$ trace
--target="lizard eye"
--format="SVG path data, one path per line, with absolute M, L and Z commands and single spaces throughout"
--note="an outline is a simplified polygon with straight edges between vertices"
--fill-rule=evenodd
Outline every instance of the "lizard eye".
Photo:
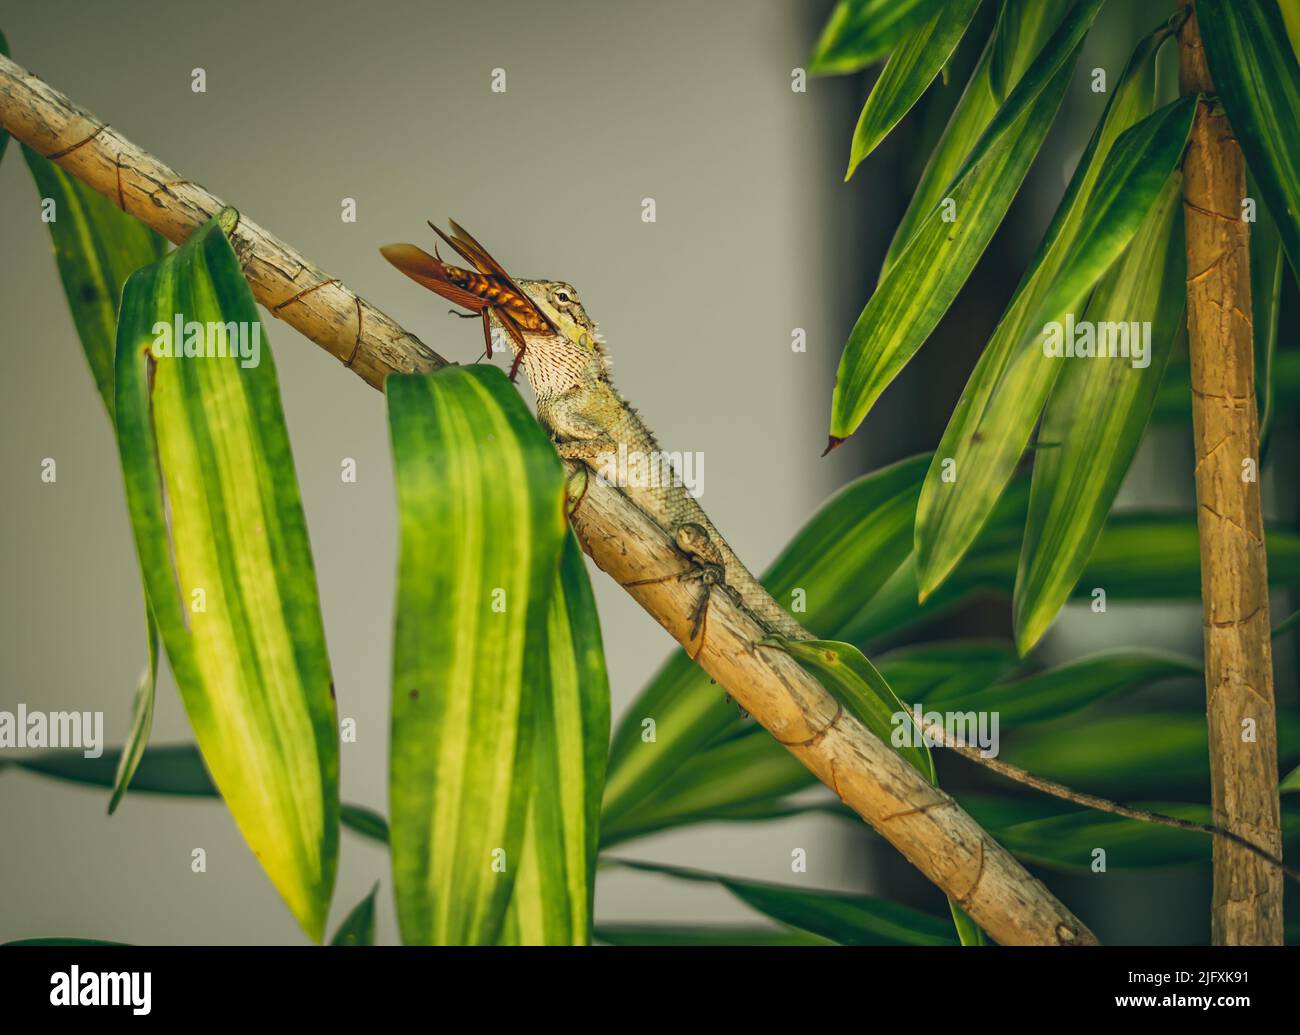
M 573 301 L 571 294 L 567 291 L 563 289 L 556 290 L 553 295 L 555 302 L 563 304 L 567 304 Z

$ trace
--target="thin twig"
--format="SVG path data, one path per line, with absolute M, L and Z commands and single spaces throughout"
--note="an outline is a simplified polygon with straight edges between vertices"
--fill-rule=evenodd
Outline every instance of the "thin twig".
M 1129 806 L 1094 795 L 1077 791 L 1065 785 L 1040 777 L 1000 759 L 985 756 L 977 746 L 963 743 L 950 735 L 941 723 L 926 720 L 923 715 L 920 722 L 922 732 L 931 742 L 953 751 L 967 760 L 1015 782 L 1059 799 L 1100 811 L 1139 821 L 1222 838 L 1242 847 L 1278 869 L 1293 880 L 1300 881 L 1300 871 L 1288 866 L 1280 857 L 1231 830 Z

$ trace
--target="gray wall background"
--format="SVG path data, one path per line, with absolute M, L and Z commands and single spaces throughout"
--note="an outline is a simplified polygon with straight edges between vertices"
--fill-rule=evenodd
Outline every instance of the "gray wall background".
M 470 362 L 479 350 L 478 325 L 445 316 L 446 306 L 390 269 L 375 249 L 388 241 L 432 242 L 424 218 L 457 217 L 518 274 L 572 280 L 610 341 L 618 381 L 671 448 L 705 453 L 706 507 L 752 568 L 762 569 L 825 494 L 889 450 L 862 441 L 818 463 L 838 350 L 870 284 L 857 277 L 863 240 L 884 244 L 870 165 L 840 186 L 861 84 L 852 78 L 811 82 L 805 95 L 790 91 L 790 69 L 803 63 L 830 4 L 781 0 L 355 3 L 84 3 L 6 2 L 0 21 L 15 58 L 132 139 L 287 240 L 450 358 Z M 13 143 L 0 169 L 0 305 L 8 373 L 0 389 L 0 461 L 7 476 L 0 554 L 6 584 L 0 616 L 0 708 L 103 709 L 109 743 L 121 742 L 144 649 L 137 577 L 115 446 L 75 337 L 29 173 Z M 133 796 L 109 819 L 104 795 L 10 771 L 0 775 L 0 939 L 68 934 L 136 942 L 305 942 L 220 804 Z M 264 314 L 277 363 L 315 557 L 341 715 L 358 720 L 359 742 L 342 747 L 343 798 L 385 811 L 389 662 L 396 551 L 394 496 L 382 399 L 290 328 Z M 811 886 L 863 889 L 870 877 L 845 825 L 825 820 L 692 829 L 628 846 L 624 854 Z M 617 717 L 670 650 L 668 636 L 605 577 L 594 571 Z M 601 919 L 740 920 L 748 915 L 723 892 L 642 875 L 608 874 L 599 881 Z M 380 940 L 395 941 L 386 852 L 345 832 L 331 929 L 378 877 L 383 883 Z M 154 743 L 192 739 L 169 673 L 160 681 Z M 359 483 L 340 483 L 340 458 L 358 459 Z M 790 874 L 791 848 L 808 850 L 808 874 Z M 57 458 L 58 484 L 40 483 L 40 460 Z M 808 330 L 808 354 L 790 352 L 791 328 Z M 357 198 L 358 223 L 340 222 L 341 198 Z M 190 873 L 192 848 L 207 849 L 208 873 Z M 641 223 L 640 200 L 656 198 L 658 223 Z M 489 92 L 492 68 L 506 69 L 508 93 Z M 207 94 L 191 93 L 190 70 L 206 68 Z

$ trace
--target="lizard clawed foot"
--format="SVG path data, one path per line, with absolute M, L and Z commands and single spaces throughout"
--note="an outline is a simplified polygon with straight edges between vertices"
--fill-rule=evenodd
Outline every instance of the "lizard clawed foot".
M 691 612 L 691 626 L 686 648 L 689 657 L 694 660 L 698 657 L 705 643 L 709 605 L 714 587 L 723 583 L 724 573 L 722 566 L 691 557 L 691 566 L 681 571 L 658 577 L 635 580 L 622 584 L 625 588 L 664 583 L 670 581 L 699 581 L 701 585 L 700 595 Z M 690 648 L 690 644 L 697 644 L 693 653 Z
M 709 580 L 703 580 L 700 596 L 692 614 L 692 623 L 690 635 L 690 642 L 699 642 L 694 654 L 687 650 L 688 656 L 695 660 L 703 649 L 707 630 L 708 609 L 711 599 L 714 582 Z

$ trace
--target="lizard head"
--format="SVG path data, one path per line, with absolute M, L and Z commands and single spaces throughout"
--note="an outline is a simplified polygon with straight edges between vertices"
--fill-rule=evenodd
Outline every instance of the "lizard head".
M 527 297 L 562 337 L 589 352 L 598 352 L 598 333 L 596 324 L 587 314 L 574 287 L 565 281 L 526 280 L 516 281 Z

